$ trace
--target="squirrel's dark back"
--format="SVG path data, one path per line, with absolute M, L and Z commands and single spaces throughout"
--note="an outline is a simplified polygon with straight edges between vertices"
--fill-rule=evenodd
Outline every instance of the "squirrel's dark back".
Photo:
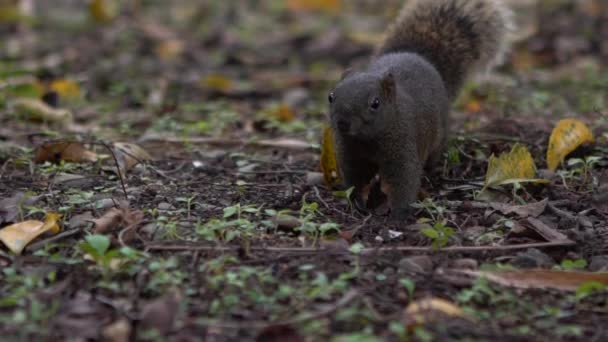
M 476 69 L 488 69 L 500 62 L 506 49 L 506 37 L 511 25 L 510 12 L 497 0 L 409 0 L 402 10 L 396 22 L 389 30 L 385 39 L 376 52 L 377 57 L 388 53 L 401 52 L 410 52 L 418 54 L 429 61 L 437 70 L 443 79 L 450 97 L 455 98 L 465 78 Z

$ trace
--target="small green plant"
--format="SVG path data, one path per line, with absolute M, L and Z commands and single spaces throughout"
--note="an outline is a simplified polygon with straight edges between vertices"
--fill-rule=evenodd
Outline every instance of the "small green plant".
M 587 264 L 586 260 L 582 259 L 573 260 L 567 259 L 566 259 L 561 262 L 560 267 L 556 267 L 567 271 L 576 270 L 582 270 L 586 268 Z
M 577 179 L 581 179 L 579 183 L 581 188 L 589 185 L 590 180 L 592 177 L 591 171 L 598 165 L 602 158 L 595 156 L 590 156 L 582 158 L 571 158 L 567 160 L 568 169 L 564 170 L 559 170 L 558 175 L 562 178 L 562 182 L 565 187 L 568 188 L 567 180 L 571 182 Z
M 598 293 L 606 291 L 608 292 L 608 286 L 602 283 L 598 282 L 586 282 L 581 285 L 577 288 L 576 293 L 575 295 L 577 300 L 580 300 L 596 293 Z
M 339 232 L 340 228 L 338 224 L 330 222 L 320 224 L 315 221 L 318 215 L 322 215 L 318 209 L 318 203 L 314 202 L 307 203 L 305 197 L 303 200 L 303 204 L 300 210 L 300 226 L 295 229 L 312 238 L 312 245 L 315 246 L 319 238 L 324 235 L 334 232 Z
M 86 236 L 84 241 L 79 244 L 80 250 L 91 258 L 101 269 L 105 276 L 109 275 L 113 271 L 120 271 L 130 261 L 134 261 L 138 260 L 142 254 L 131 248 L 127 247 L 123 247 L 119 249 L 110 249 L 111 242 L 108 236 L 97 234 L 92 234 Z
M 421 233 L 432 240 L 433 248 L 438 249 L 445 247 L 448 243 L 450 238 L 454 235 L 455 231 L 451 228 L 446 226 L 444 221 L 439 221 L 441 222 L 436 222 L 434 226 L 430 228 L 425 228 L 421 230 Z

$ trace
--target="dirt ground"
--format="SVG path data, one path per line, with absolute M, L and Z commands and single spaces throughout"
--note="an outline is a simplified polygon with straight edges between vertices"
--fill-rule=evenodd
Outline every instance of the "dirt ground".
M 390 222 L 382 205 L 370 216 L 351 207 L 345 192 L 324 185 L 320 167 L 320 147 L 327 110 L 327 93 L 346 67 L 364 65 L 400 1 L 386 1 L 384 9 L 368 1 L 326 2 L 317 9 L 308 2 L 268 0 L 247 2 L 125 1 L 114 14 L 102 0 L 96 10 L 79 1 L 35 2 L 34 11 L 9 16 L 12 1 L 0 1 L 0 93 L 0 227 L 59 213 L 60 233 L 47 233 L 30 242 L 19 256 L 0 243 L 0 335 L 10 340 L 322 341 L 608 341 L 608 157 L 608 5 L 603 1 L 513 1 L 520 27 L 504 67 L 469 82 L 452 110 L 450 143 L 440 162 L 426 175 L 414 215 L 406 222 Z M 482 192 L 490 156 L 510 151 L 518 143 L 531 151 L 538 175 L 548 183 L 517 183 Z M 555 173 L 547 169 L 548 140 L 561 118 L 578 118 L 591 129 L 596 141 L 577 148 Z M 24 98 L 43 101 L 51 108 L 32 114 L 15 104 Z M 118 142 L 134 143 L 148 153 L 123 152 Z M 70 144 L 77 146 L 75 162 L 62 153 Z M 497 280 L 491 275 L 520 270 Z M 69 119 L 46 116 L 70 112 Z M 540 270 L 555 271 L 545 279 Z

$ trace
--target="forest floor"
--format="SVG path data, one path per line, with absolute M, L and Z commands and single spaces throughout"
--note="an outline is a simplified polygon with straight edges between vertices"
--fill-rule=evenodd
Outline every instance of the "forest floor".
M 601 11 L 578 5 L 542 6 L 530 32 L 519 38 L 505 65 L 486 77 L 469 82 L 452 110 L 450 143 L 441 162 L 423 181 L 423 198 L 408 222 L 392 223 L 381 210 L 369 216 L 352 209 L 343 192 L 324 185 L 320 167 L 321 139 L 327 112 L 327 93 L 346 67 L 365 64 L 388 18 L 375 7 L 354 1 L 349 6 L 308 11 L 289 2 L 265 0 L 256 5 L 181 1 L 124 8 L 120 16 L 92 20 L 86 5 L 63 1 L 41 4 L 33 18 L 1 19 L 17 23 L 0 27 L 0 227 L 61 214 L 58 233 L 47 232 L 28 244 L 18 256 L 0 243 L 0 335 L 9 340 L 73 340 L 338 341 L 415 340 L 426 341 L 608 341 L 608 196 L 608 65 L 608 17 Z M 482 191 L 490 156 L 510 151 L 515 144 L 527 147 L 545 184 L 519 183 Z M 561 118 L 578 118 L 594 132 L 595 143 L 578 148 L 556 172 L 547 171 L 546 153 L 553 128 Z M 25 100 L 46 102 L 46 109 Z M 387 7 L 397 8 L 399 1 L 387 1 Z

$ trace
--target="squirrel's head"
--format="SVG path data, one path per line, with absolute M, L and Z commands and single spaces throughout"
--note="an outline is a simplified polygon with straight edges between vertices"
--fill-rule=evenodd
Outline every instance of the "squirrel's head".
M 361 139 L 374 139 L 386 129 L 394 121 L 390 118 L 395 111 L 395 82 L 393 74 L 389 72 L 381 76 L 363 72 L 359 73 L 346 73 L 342 79 L 328 97 L 330 105 L 330 117 L 331 125 L 336 133 Z

